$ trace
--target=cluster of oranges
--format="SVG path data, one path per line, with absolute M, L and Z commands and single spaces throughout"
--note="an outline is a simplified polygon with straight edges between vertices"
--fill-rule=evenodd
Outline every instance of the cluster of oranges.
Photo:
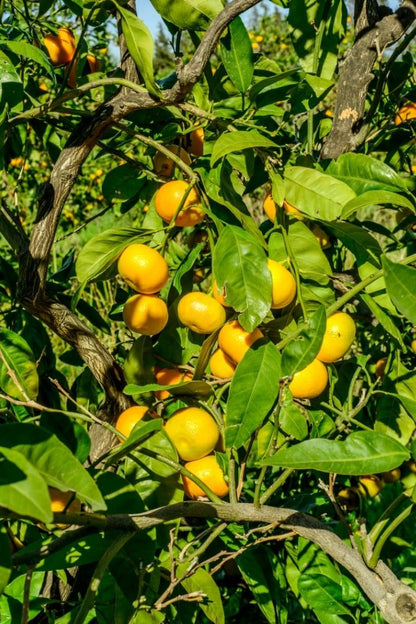
M 76 50 L 76 45 L 75 38 L 71 30 L 67 28 L 62 27 L 58 29 L 57 34 L 50 33 L 45 36 L 43 42 L 48 52 L 52 65 L 55 67 L 65 66 L 67 68 L 66 75 L 67 84 L 74 89 L 76 85 L 76 62 L 74 62 L 74 58 Z M 88 53 L 86 60 L 90 73 L 99 72 L 99 60 L 93 55 Z

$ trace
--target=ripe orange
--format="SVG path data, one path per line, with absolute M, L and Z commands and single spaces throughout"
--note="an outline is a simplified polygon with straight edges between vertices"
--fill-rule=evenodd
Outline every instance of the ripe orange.
M 232 307 L 226 302 L 225 298 L 226 294 L 225 290 L 220 290 L 217 285 L 215 279 L 212 285 L 212 294 L 213 296 L 222 306 L 227 307 Z
M 52 65 L 57 66 L 68 64 L 71 62 L 75 53 L 75 40 L 74 36 L 70 30 L 66 28 L 59 28 L 57 34 L 58 35 L 49 34 L 44 37 L 44 44 L 48 52 Z
M 401 469 L 398 467 L 382 473 L 379 476 L 385 484 L 386 483 L 394 483 L 401 479 Z
M 276 216 L 276 206 L 273 199 L 271 194 L 269 192 L 265 197 L 263 203 L 263 209 L 266 214 L 271 221 L 274 221 Z
M 272 300 L 271 309 L 282 309 L 291 303 L 294 299 L 296 295 L 296 282 L 292 274 L 279 262 L 277 262 L 269 258 L 266 262 L 272 276 Z
M 194 407 L 188 407 L 177 410 L 168 420 L 165 425 L 165 430 L 167 434 L 182 460 L 189 461 L 199 459 L 212 452 L 218 441 L 220 433 L 218 426 L 213 417 L 206 411 L 200 408 Z
M 398 125 L 411 119 L 416 118 L 416 102 L 412 102 L 401 106 L 397 113 L 395 117 L 395 124 Z
M 256 327 L 252 332 L 245 331 L 237 320 L 232 320 L 224 325 L 221 329 L 218 336 L 218 342 L 219 346 L 223 351 L 233 362 L 238 363 L 240 362 L 247 351 L 257 340 L 264 337 L 263 333 Z
M 181 180 L 172 180 L 162 185 L 155 194 L 154 200 L 155 210 L 165 222 L 170 223 L 175 215 L 189 187 L 188 182 Z M 182 208 L 177 215 L 175 219 L 175 225 L 181 227 L 193 226 L 199 223 L 204 219 L 205 215 L 200 203 L 200 197 L 194 186 L 188 194 Z
M 320 350 L 316 358 L 322 362 L 329 363 L 334 362 L 344 356 L 351 346 L 354 340 L 356 331 L 356 326 L 354 321 L 350 315 L 344 312 L 336 312 L 327 318 L 326 325 L 326 330 Z
M 287 214 L 291 214 L 296 218 L 301 220 L 304 218 L 303 217 L 299 210 L 295 207 L 285 200 L 284 199 L 283 206 L 284 209 Z
M 212 374 L 217 377 L 221 379 L 228 379 L 232 377 L 235 371 L 236 366 L 232 360 L 222 351 L 219 347 L 211 356 L 209 362 L 210 369 Z
M 375 475 L 364 475 L 359 478 L 358 485 L 358 489 L 363 496 L 372 498 L 379 494 L 383 486 L 383 482 Z
M 223 306 L 210 295 L 200 292 L 192 292 L 183 296 L 179 301 L 177 309 L 178 317 L 181 323 L 195 332 L 201 334 L 212 333 L 224 324 L 226 318 L 226 314 Z
M 381 358 L 376 362 L 375 369 L 376 374 L 377 378 L 383 378 L 387 362 L 387 358 Z
M 168 280 L 169 275 L 167 263 L 161 254 L 155 249 L 143 244 L 131 244 L 124 249 L 118 260 L 118 271 L 123 280 L 136 291 L 145 294 L 153 294 L 160 291 L 164 287 Z
M 123 309 L 123 319 L 129 329 L 134 332 L 150 336 L 154 335 L 162 331 L 166 325 L 168 320 L 168 310 L 165 302 L 156 295 L 137 294 L 129 298 L 126 302 Z
M 203 155 L 203 149 L 205 133 L 203 128 L 197 128 L 194 130 L 185 137 L 186 141 L 185 143 L 187 151 L 192 154 L 198 157 Z
M 97 72 L 101 70 L 101 64 L 99 60 L 92 54 L 88 54 L 86 58 L 89 73 L 93 73 Z M 67 83 L 69 87 L 73 88 L 77 87 L 76 86 L 77 62 L 73 62 L 70 72 L 67 79 Z M 86 73 L 84 68 L 83 73 Z
M 315 237 L 319 243 L 322 249 L 327 249 L 331 247 L 331 244 L 329 235 L 319 226 L 315 224 L 315 225 L 312 226 L 311 230 Z
M 288 386 L 294 398 L 303 399 L 310 399 L 319 396 L 325 389 L 328 383 L 328 373 L 325 365 L 315 358 L 311 363 L 301 370 L 295 373 L 292 380 Z
M 360 501 L 358 492 L 357 488 L 348 487 L 340 490 L 336 495 L 337 501 L 341 506 L 350 511 L 355 509 L 359 507 L 359 503 Z
M 119 415 L 115 424 L 115 428 L 123 435 L 128 438 L 137 422 L 139 422 L 144 416 L 147 413 L 148 409 L 146 406 L 135 405 L 125 410 Z M 120 438 L 122 441 L 124 440 Z
M 200 459 L 186 463 L 185 468 L 204 482 L 217 496 L 222 498 L 228 494 L 229 488 L 224 478 L 224 474 L 214 455 L 209 455 Z M 182 474 L 184 490 L 187 496 L 192 499 L 197 499 L 200 497 L 206 497 L 205 492 L 195 483 L 189 478 Z
M 161 385 L 173 385 L 178 384 L 182 382 L 192 381 L 193 377 L 190 372 L 183 372 L 178 369 L 174 368 L 159 368 L 155 371 L 155 375 L 157 383 Z M 162 390 L 154 392 L 155 396 L 158 400 L 164 400 L 169 397 L 170 394 L 168 390 Z
M 171 178 L 175 170 L 176 165 L 174 161 L 163 153 L 158 151 L 153 158 L 153 162 L 154 168 L 155 173 L 161 177 L 167 178 Z M 189 165 L 191 164 L 191 160 L 187 151 L 179 146 L 175 145 L 167 145 L 166 148 L 175 155 L 179 157 L 185 164 Z
M 49 494 L 51 501 L 51 509 L 53 513 L 71 512 L 78 513 L 81 511 L 81 503 L 78 498 L 74 498 L 74 492 L 70 491 L 62 491 L 52 487 L 48 487 Z M 62 523 L 57 523 L 56 527 L 60 529 L 64 529 L 69 525 Z
M 412 340 L 410 347 L 414 354 L 415 353 L 416 355 L 416 340 Z

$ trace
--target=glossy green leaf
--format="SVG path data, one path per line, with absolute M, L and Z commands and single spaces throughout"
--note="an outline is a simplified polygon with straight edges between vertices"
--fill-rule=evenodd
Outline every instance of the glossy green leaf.
M 404 180 L 391 168 L 383 162 L 364 154 L 347 153 L 342 155 L 337 159 L 330 162 L 326 172 L 348 184 L 359 196 L 369 191 L 381 190 L 395 192 L 401 192 L 406 191 L 406 186 Z
M 398 344 L 404 349 L 405 347 L 400 329 L 394 322 L 392 316 L 387 313 L 376 303 L 371 295 L 364 293 L 360 293 L 359 297 L 367 306 L 376 319 L 380 324 L 393 338 L 397 340 Z
M 48 485 L 64 491 L 69 490 L 76 492 L 77 498 L 91 506 L 94 511 L 105 510 L 105 503 L 93 478 L 65 445 L 54 435 L 47 430 L 33 424 L 26 423 L 2 424 L 2 446 L 10 448 L 21 453 L 34 470 L 40 474 Z
M 346 222 L 338 222 L 325 224 L 326 229 L 336 238 L 340 240 L 350 252 L 355 256 L 358 266 L 368 261 L 375 266 L 379 267 L 382 250 L 377 240 L 365 229 L 361 226 Z
M 5 447 L 2 439 L 2 445 L 0 449 L 0 474 L 2 475 L 0 483 L 0 507 L 18 515 L 25 516 L 47 523 L 52 521 L 53 517 L 50 498 L 45 480 L 27 458 L 17 449 L 12 449 Z M 2 424 L 2 428 L 8 426 Z
M 215 143 L 213 149 L 211 156 L 211 166 L 213 166 L 218 160 L 231 153 L 254 148 L 263 148 L 276 149 L 276 144 L 268 138 L 256 130 L 252 130 L 248 131 L 235 131 L 221 134 Z
M 272 284 L 270 271 L 267 266 L 267 257 L 261 245 L 248 233 L 236 226 L 227 225 L 221 232 L 213 252 L 213 273 L 219 289 L 225 289 L 227 296 L 227 301 L 239 314 L 239 321 L 246 331 L 253 331 L 265 317 L 270 309 Z
M 292 376 L 298 371 L 306 367 L 317 355 L 321 346 L 326 327 L 326 314 L 324 306 L 319 306 L 313 314 L 301 328 L 299 335 L 288 344 L 283 351 L 282 356 L 282 374 L 285 376 Z
M 407 208 L 414 212 L 416 209 L 416 204 L 403 195 L 389 191 L 379 190 L 374 191 L 369 191 L 352 199 L 344 205 L 341 216 L 343 219 L 347 219 L 353 215 L 358 210 L 367 206 L 391 204 L 393 205 Z
M 19 335 L 5 328 L 0 328 L 0 387 L 3 392 L 8 395 L 19 400 L 36 399 L 39 391 L 39 381 L 35 359 L 31 349 L 26 341 Z
M 293 402 L 293 398 L 291 401 L 284 402 L 279 413 L 279 426 L 287 435 L 291 436 L 296 440 L 304 440 L 308 433 L 308 427 L 305 414 Z
M 143 335 L 134 340 L 133 344 L 128 353 L 124 361 L 123 370 L 125 379 L 128 384 L 135 384 L 139 386 L 154 382 L 154 371 L 153 369 L 155 362 L 153 355 L 152 344 L 151 337 Z
M 0 528 L 0 595 L 2 594 L 8 583 L 11 573 L 11 557 L 10 540 L 6 530 L 5 526 L 1 525 Z
M 220 39 L 221 51 L 221 57 L 226 71 L 233 84 L 240 93 L 245 93 L 250 85 L 253 77 L 254 68 L 251 42 L 246 28 L 241 18 L 237 17 L 230 23 L 226 35 Z
M 212 395 L 213 391 L 211 386 L 203 380 L 192 381 L 169 385 L 160 385 L 155 383 L 143 385 L 129 384 L 124 388 L 124 393 L 132 396 L 137 395 L 164 390 L 168 390 L 171 394 L 179 397 L 181 396 L 188 396 L 202 399 L 206 399 Z
M 286 199 L 289 203 L 308 216 L 326 221 L 332 221 L 340 218 L 343 213 L 344 205 L 356 197 L 355 193 L 348 185 L 341 181 L 317 170 L 304 167 L 295 166 L 289 167 L 285 170 L 285 179 Z
M 299 272 L 303 280 L 312 280 L 320 284 L 324 285 L 329 282 L 329 277 L 332 273 L 332 269 L 327 258 L 315 236 L 307 226 L 299 220 L 289 224 L 289 234 L 290 254 L 294 259 L 298 267 Z M 285 261 L 288 256 L 285 243 L 281 234 L 276 232 L 271 235 L 269 241 L 269 254 L 272 259 L 279 261 Z
M 151 0 L 154 7 L 164 19 L 181 29 L 198 30 L 206 30 L 210 22 L 223 8 L 223 3 L 219 0 Z
M 126 163 L 110 170 L 105 177 L 102 186 L 102 191 L 105 197 L 109 201 L 126 201 L 131 199 L 139 192 L 146 182 L 146 178 L 137 169 Z
M 0 50 L 0 112 L 7 103 L 12 108 L 21 101 L 23 94 L 23 85 L 19 76 L 12 62 L 4 52 Z
M 118 256 L 126 246 L 136 241 L 147 242 L 148 238 L 146 230 L 124 227 L 125 228 L 109 229 L 93 237 L 84 245 L 79 254 L 76 263 L 76 271 L 77 277 L 80 282 L 84 282 L 105 279 L 107 271 L 116 260 Z
M 181 584 L 187 593 L 202 592 L 206 598 L 198 604 L 208 619 L 215 624 L 225 624 L 225 618 L 220 591 L 215 581 L 212 577 L 210 573 L 199 567 L 190 577 L 182 579 Z M 176 572 L 179 577 L 185 574 L 190 564 L 180 564 L 177 568 Z
M 46 70 L 50 76 L 54 79 L 55 76 L 53 68 L 47 55 L 43 50 L 35 46 L 24 41 L 13 41 L 9 40 L 11 41 L 7 41 L 7 46 L 13 53 L 26 58 L 30 59 L 34 61 Z
M 343 441 L 320 439 L 306 440 L 290 447 L 281 449 L 272 457 L 263 459 L 260 463 L 264 465 L 270 465 L 303 470 L 315 470 L 346 475 L 355 475 L 374 474 L 390 470 L 400 465 L 409 458 L 410 453 L 402 444 L 386 435 L 374 432 L 360 431 L 352 433 Z
M 127 455 L 139 445 L 152 436 L 157 432 L 161 431 L 163 423 L 162 418 L 156 418 L 149 421 L 139 421 L 137 422 L 127 440 L 110 452 L 106 461 L 106 467 L 110 466 L 118 461 Z
M 128 50 L 136 65 L 141 75 L 150 94 L 159 99 L 162 93 L 155 80 L 153 66 L 153 58 L 154 42 L 150 31 L 144 23 L 132 12 L 126 8 L 121 7 L 115 0 L 113 2 L 117 8 L 121 18 L 121 25 Z
M 349 609 L 344 603 L 342 597 L 342 586 L 334 580 L 323 574 L 308 574 L 307 571 L 298 578 L 298 588 L 302 596 L 309 605 L 314 609 L 321 610 L 333 614 L 345 614 L 350 613 Z
M 252 434 L 262 423 L 271 409 L 278 396 L 279 390 L 279 381 L 281 374 L 281 358 L 279 352 L 273 343 L 264 343 L 249 349 L 237 367 L 232 379 L 227 407 L 227 413 L 225 435 L 226 448 L 234 447 L 238 448 L 246 443 Z
M 387 292 L 391 300 L 399 312 L 405 316 L 409 321 L 416 325 L 416 269 L 412 267 L 393 262 L 383 255 L 382 260 L 384 275 Z

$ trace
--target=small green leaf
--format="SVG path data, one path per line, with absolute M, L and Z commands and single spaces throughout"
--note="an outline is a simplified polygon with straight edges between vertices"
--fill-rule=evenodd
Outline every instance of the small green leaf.
M 24 41 L 7 41 L 7 46 L 13 53 L 26 58 L 30 59 L 34 61 L 46 70 L 53 79 L 55 79 L 55 75 L 54 70 L 47 55 L 44 51 L 37 47 Z
M 12 566 L 11 565 L 11 557 L 10 540 L 7 533 L 5 526 L 1 524 L 0 529 L 0 595 L 2 594 L 8 583 L 10 578 Z
M 392 316 L 386 313 L 374 300 L 369 294 L 364 293 L 360 293 L 359 297 L 367 306 L 375 318 L 386 331 L 396 340 L 403 350 L 405 347 L 400 329 L 396 325 L 393 320 Z
M 344 205 L 341 216 L 343 219 L 347 219 L 354 214 L 357 210 L 367 206 L 378 205 L 391 204 L 393 205 L 407 208 L 414 212 L 416 211 L 415 203 L 403 195 L 389 191 L 377 190 L 375 191 L 369 191 L 352 199 Z
M 246 443 L 252 434 L 262 423 L 271 409 L 279 394 L 279 380 L 281 375 L 280 364 L 281 356 L 274 343 L 266 343 L 249 349 L 237 367 L 232 379 L 227 407 L 227 412 L 225 436 L 226 448 L 234 447 L 238 448 Z
M 282 356 L 282 372 L 284 376 L 291 376 L 311 363 L 318 353 L 321 346 L 326 327 L 326 314 L 324 306 L 319 306 L 318 308 L 310 318 L 303 326 L 298 336 L 293 340 L 289 344 L 283 351 Z
M 384 271 L 384 275 L 387 292 L 391 300 L 399 312 L 405 316 L 409 321 L 416 325 L 416 269 L 412 267 L 390 261 L 386 256 L 382 256 L 382 262 Z
M 323 574 L 309 574 L 305 572 L 298 578 L 298 588 L 302 596 L 305 600 L 313 609 L 322 610 L 331 614 L 346 614 L 350 613 L 349 609 L 344 603 L 342 597 L 342 586 L 334 580 Z
M 269 312 L 271 303 L 272 282 L 270 272 L 267 266 L 267 257 L 261 245 L 248 233 L 239 227 L 227 225 L 221 232 L 214 249 L 213 258 L 213 273 L 219 289 L 225 288 L 227 295 L 227 301 L 239 314 L 239 321 L 246 331 L 253 331 Z
M 345 183 L 319 171 L 305 167 L 295 166 L 293 167 L 288 167 L 285 172 L 285 179 L 286 199 L 289 203 L 308 216 L 326 221 L 333 221 L 341 217 L 343 213 L 344 205 L 356 197 L 355 192 Z
M 140 190 L 144 185 L 146 181 L 145 176 L 140 174 L 137 169 L 126 163 L 110 170 L 108 174 L 105 176 L 102 187 L 102 191 L 105 197 L 109 201 L 126 201 L 132 199 Z
M 162 94 L 155 80 L 153 66 L 153 57 L 154 43 L 150 31 L 147 27 L 134 13 L 127 9 L 122 7 L 114 0 L 113 1 L 120 15 L 122 28 L 128 50 L 136 65 L 142 77 L 149 92 L 159 100 Z
M 254 69 L 251 42 L 246 28 L 241 18 L 237 17 L 230 23 L 226 35 L 220 39 L 221 49 L 221 57 L 227 73 L 233 84 L 240 93 L 245 93 L 250 85 L 253 77 Z
M 200 567 L 190 576 L 182 580 L 181 583 L 187 593 L 202 591 L 206 598 L 198 604 L 208 619 L 215 624 L 225 624 L 225 617 L 219 588 L 210 573 Z M 188 568 L 188 564 L 182 564 L 177 567 L 176 573 L 179 577 L 184 575 Z
M 0 328 L 0 387 L 4 393 L 14 398 L 21 400 L 29 399 L 33 400 L 37 398 L 39 387 L 39 381 L 35 359 L 33 354 L 27 342 L 19 335 L 5 328 Z
M 380 257 L 382 253 L 380 245 L 376 239 L 366 230 L 362 226 L 353 224 L 348 222 L 325 223 L 325 228 L 335 237 L 341 241 L 351 252 L 355 257 L 359 265 L 369 261 L 376 267 L 380 267 Z
M 198 30 L 206 30 L 211 20 L 215 18 L 219 12 L 223 9 L 223 4 L 221 0 L 150 0 L 157 12 L 167 21 L 181 29 Z
M 237 131 L 221 134 L 214 145 L 211 157 L 211 167 L 220 159 L 229 153 L 238 152 L 246 149 L 257 148 L 263 148 L 276 149 L 276 143 L 271 140 L 256 130 L 252 130 L 248 131 Z
M 374 432 L 360 431 L 351 434 L 343 441 L 320 439 L 306 440 L 290 447 L 281 449 L 272 457 L 263 459 L 259 464 L 278 466 L 303 470 L 315 470 L 346 475 L 355 475 L 374 474 L 390 470 L 400 465 L 410 457 L 410 453 L 404 446 L 394 439 L 384 434 Z
M 293 403 L 293 399 L 284 403 L 281 408 L 279 414 L 279 425 L 286 434 L 291 436 L 296 440 L 301 440 L 305 439 L 308 433 L 308 428 L 305 414 Z

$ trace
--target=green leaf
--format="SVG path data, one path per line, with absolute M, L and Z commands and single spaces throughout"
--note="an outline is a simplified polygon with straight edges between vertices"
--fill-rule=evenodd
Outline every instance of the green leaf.
M 19 76 L 12 62 L 6 54 L 0 50 L 0 111 L 2 111 L 7 103 L 12 109 L 16 104 L 20 103 L 23 96 L 23 86 Z
M 79 282 L 97 281 L 101 279 L 107 279 L 106 273 L 125 247 L 130 244 L 137 241 L 146 242 L 148 237 L 148 231 L 125 227 L 124 228 L 110 229 L 103 232 L 95 236 L 88 241 L 81 250 L 76 261 L 76 272 Z
M 137 169 L 126 163 L 110 170 L 108 174 L 105 177 L 102 186 L 102 191 L 105 197 L 109 201 L 126 201 L 131 199 L 139 192 L 146 182 L 146 178 Z
M 106 468 L 117 462 L 122 458 L 126 456 L 140 444 L 149 438 L 157 432 L 161 431 L 163 423 L 162 418 L 156 418 L 149 421 L 140 421 L 136 424 L 127 440 L 112 451 L 109 454 L 106 461 Z
M 215 246 L 213 254 L 213 269 L 214 277 L 220 290 L 225 289 L 227 296 L 227 301 L 239 314 L 239 321 L 246 331 L 253 331 L 264 318 L 270 309 L 271 301 L 272 281 L 270 272 L 268 268 L 266 255 L 260 244 L 247 232 L 236 226 L 227 225 L 222 230 Z
M 384 190 L 382 191 L 402 192 L 406 191 L 406 185 L 403 179 L 391 168 L 381 161 L 364 154 L 346 153 L 330 163 L 326 170 L 327 173 L 341 180 L 347 184 L 355 191 L 357 195 L 361 195 L 369 191 Z
M 387 292 L 391 300 L 399 312 L 405 316 L 409 321 L 416 325 L 416 269 L 411 267 L 390 261 L 386 256 L 382 256 L 382 262 L 384 271 L 384 275 Z
M 44 51 L 37 47 L 24 41 L 7 41 L 6 44 L 9 49 L 14 53 L 20 56 L 33 60 L 38 64 L 43 67 L 54 80 L 55 76 L 54 70 L 47 55 Z
M 123 390 L 124 393 L 133 396 L 157 391 L 168 390 L 171 394 L 179 397 L 182 396 L 189 396 L 201 399 L 208 399 L 213 393 L 212 387 L 207 382 L 199 380 L 183 382 L 178 384 L 166 385 L 160 385 L 155 383 L 143 385 L 129 384 Z
M 0 525 L 0 595 L 2 594 L 8 583 L 10 578 L 11 572 L 11 557 L 10 540 L 4 525 Z
M 127 9 L 122 7 L 114 0 L 112 0 L 116 7 L 120 15 L 122 29 L 128 50 L 136 65 L 141 75 L 150 94 L 160 99 L 162 93 L 157 84 L 154 77 L 153 60 L 154 42 L 150 31 L 147 27 L 134 13 Z
M 281 408 L 279 414 L 279 425 L 286 434 L 291 436 L 296 440 L 301 440 L 305 439 L 308 433 L 308 428 L 305 414 L 301 412 L 299 408 L 293 403 L 293 399 L 284 403 Z
M 199 568 L 190 577 L 182 579 L 181 584 L 188 593 L 202 591 L 206 598 L 198 604 L 208 619 L 215 624 L 225 624 L 225 617 L 219 588 L 210 574 L 206 570 Z M 180 578 L 187 570 L 190 564 L 182 564 L 177 567 L 177 576 Z
M 301 595 L 310 606 L 314 609 L 321 610 L 333 614 L 345 614 L 350 613 L 349 609 L 344 603 L 342 599 L 342 586 L 334 580 L 323 574 L 309 574 L 305 572 L 298 578 L 298 588 Z
M 155 362 L 153 355 L 152 342 L 149 336 L 139 336 L 133 343 L 124 361 L 123 370 L 125 379 L 128 384 L 134 384 L 141 385 L 154 382 L 154 373 L 153 369 Z
M 379 243 L 370 233 L 361 226 L 346 222 L 338 222 L 325 224 L 325 228 L 335 237 L 339 239 L 351 252 L 355 257 L 359 265 L 369 261 L 376 267 L 380 267 L 380 258 L 382 251 Z
M 355 198 L 356 194 L 347 184 L 328 175 L 319 171 L 305 167 L 293 166 L 295 167 L 288 167 L 285 171 L 285 178 L 286 200 L 303 213 L 314 219 L 320 219 L 324 221 L 333 221 L 341 217 L 345 204 Z
M 212 151 L 211 160 L 211 167 L 220 159 L 227 155 L 227 154 L 253 148 L 265 148 L 276 149 L 277 144 L 256 130 L 251 130 L 249 131 L 235 131 L 221 134 L 215 143 Z
M 380 324 L 393 338 L 397 340 L 402 349 L 405 349 L 405 347 L 400 329 L 396 326 L 393 320 L 391 315 L 387 314 L 374 300 L 371 296 L 365 293 L 360 293 L 359 296 L 361 299 L 367 306 L 376 319 Z
M 285 376 L 292 376 L 298 371 L 306 367 L 316 356 L 322 344 L 323 337 L 326 329 L 326 314 L 324 306 L 319 306 L 310 318 L 301 328 L 299 335 L 289 343 L 282 353 L 282 374 Z
M 19 335 L 5 328 L 0 328 L 0 387 L 4 393 L 19 400 L 25 400 L 27 397 L 32 400 L 36 399 L 39 391 L 39 380 L 34 356 L 27 342 Z
M 157 12 L 166 20 L 181 29 L 198 30 L 206 30 L 211 20 L 215 18 L 219 12 L 223 9 L 223 3 L 219 0 L 150 0 Z
M 254 68 L 251 42 L 246 28 L 241 18 L 237 17 L 230 23 L 226 35 L 220 39 L 221 49 L 221 57 L 227 73 L 233 84 L 240 93 L 245 93 L 250 85 L 254 74 Z
M 64 491 L 69 490 L 76 492 L 77 498 L 91 506 L 94 511 L 105 510 L 105 503 L 93 478 L 65 445 L 54 435 L 47 430 L 29 423 L 2 424 L 2 446 L 7 447 L 19 452 L 31 466 L 33 470 L 40 474 L 48 485 Z
M 46 483 L 40 474 L 21 452 L 15 449 L 10 449 L 3 446 L 0 449 L 0 472 L 2 476 L 0 482 L 0 507 L 16 514 L 29 517 L 47 523 L 51 522 L 53 518 L 50 499 Z M 8 426 L 3 424 L 2 428 Z
M 226 448 L 234 447 L 238 448 L 246 443 L 252 434 L 262 423 L 271 409 L 279 394 L 279 380 L 281 375 L 280 364 L 281 359 L 279 351 L 273 343 L 265 343 L 249 349 L 237 367 L 232 379 L 227 407 L 227 413 L 225 435 Z
M 344 205 L 341 216 L 343 219 L 347 219 L 355 213 L 358 209 L 369 206 L 378 205 L 391 204 L 397 206 L 408 208 L 413 212 L 416 210 L 415 203 L 411 201 L 406 197 L 397 193 L 389 191 L 378 190 L 376 191 L 369 191 L 352 199 Z
M 307 440 L 288 448 L 281 449 L 274 456 L 262 460 L 259 464 L 278 466 L 303 470 L 315 470 L 346 475 L 355 475 L 374 474 L 390 470 L 400 465 L 410 457 L 410 453 L 402 444 L 386 435 L 374 432 L 361 431 L 350 434 L 344 441 L 321 439 Z

